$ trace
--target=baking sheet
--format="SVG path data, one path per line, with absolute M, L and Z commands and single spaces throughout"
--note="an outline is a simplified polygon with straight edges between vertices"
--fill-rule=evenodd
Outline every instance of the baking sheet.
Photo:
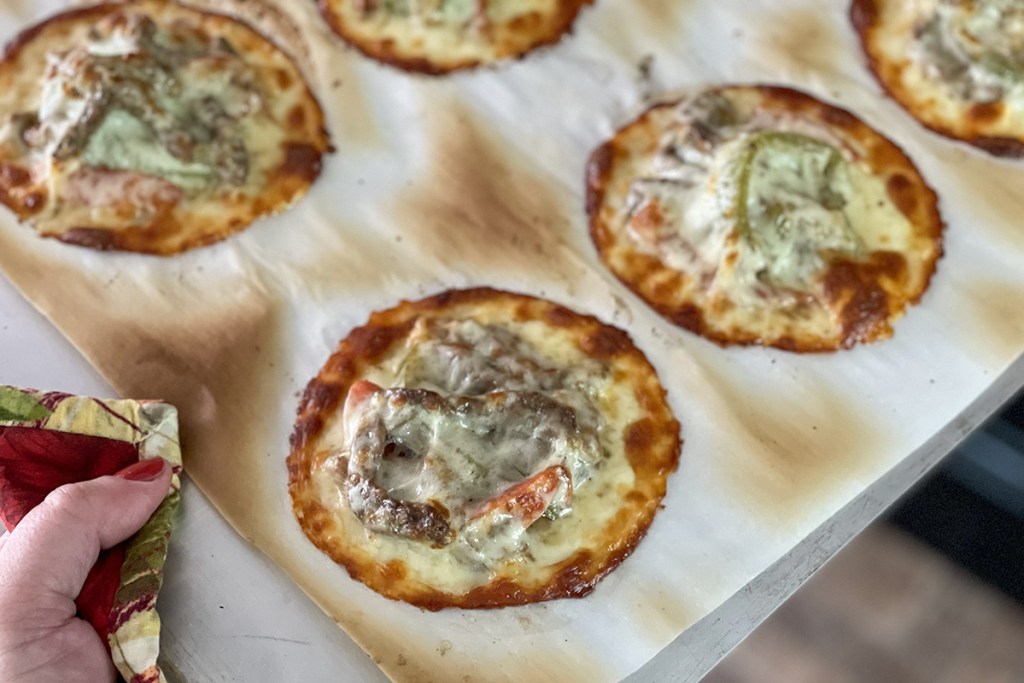
M 288 14 L 306 37 L 313 85 L 319 91 L 336 148 L 311 194 L 290 212 L 254 226 L 226 242 L 169 259 L 92 252 L 36 238 L 7 213 L 0 214 L 0 267 L 124 395 L 166 398 L 180 407 L 187 471 L 232 525 L 273 559 L 397 680 L 566 680 L 597 681 L 622 679 L 753 578 L 952 419 L 1024 350 L 1024 238 L 1021 164 L 996 160 L 925 132 L 884 97 L 863 66 L 842 2 L 716 2 L 712 0 L 600 0 L 582 15 L 570 40 L 516 63 L 442 79 L 410 76 L 369 61 L 332 39 L 310 3 L 288 3 Z M 375 309 L 446 288 L 485 284 L 545 296 L 627 329 L 658 370 L 684 431 L 683 460 L 645 542 L 590 597 L 496 611 L 427 613 L 382 598 L 354 582 L 307 542 L 290 514 L 284 459 L 299 392 L 347 332 Z M 591 149 L 645 107 L 645 95 L 722 81 L 789 83 L 846 107 L 902 144 L 942 198 L 947 254 L 920 306 L 911 309 L 890 341 L 837 354 L 802 356 L 764 349 L 722 349 L 659 320 L 601 268 L 585 235 L 583 166 Z M 3 38 L 61 3 L 0 0 Z M 641 76 L 640 63 L 651 57 L 650 77 Z

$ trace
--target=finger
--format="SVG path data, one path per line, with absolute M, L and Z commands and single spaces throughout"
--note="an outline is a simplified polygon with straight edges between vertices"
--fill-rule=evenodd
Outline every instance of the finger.
M 20 588 L 40 597 L 57 596 L 73 599 L 77 596 L 101 549 L 112 547 L 138 531 L 163 500 L 170 486 L 171 468 L 160 458 L 161 469 L 142 473 L 149 481 L 135 481 L 125 478 L 133 475 L 130 467 L 117 476 L 108 476 L 60 487 L 54 491 L 38 506 L 29 512 L 9 535 L 0 555 L 0 585 Z M 136 477 L 143 464 L 134 465 Z

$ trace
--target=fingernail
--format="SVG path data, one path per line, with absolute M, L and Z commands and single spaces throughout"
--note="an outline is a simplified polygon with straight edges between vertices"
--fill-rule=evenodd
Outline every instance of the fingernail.
M 157 479 L 164 469 L 165 461 L 159 457 L 143 460 L 126 467 L 114 475 L 130 481 L 148 482 Z

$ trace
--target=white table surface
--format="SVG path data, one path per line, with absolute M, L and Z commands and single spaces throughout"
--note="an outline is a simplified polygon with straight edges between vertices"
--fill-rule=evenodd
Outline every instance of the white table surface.
M 249 683 L 299 681 L 387 681 L 371 660 L 274 565 L 229 528 L 199 491 L 186 480 L 183 489 L 183 505 L 174 534 L 159 610 L 164 620 L 163 647 L 171 680 L 188 682 L 245 681 Z M 835 553 L 900 496 L 1024 383 L 1024 359 L 1018 359 L 980 398 L 928 442 L 864 492 L 788 554 L 685 633 L 629 679 L 630 683 L 669 681 L 682 683 L 698 680 Z M 0 276 L 0 383 L 110 397 L 115 392 L 56 330 Z

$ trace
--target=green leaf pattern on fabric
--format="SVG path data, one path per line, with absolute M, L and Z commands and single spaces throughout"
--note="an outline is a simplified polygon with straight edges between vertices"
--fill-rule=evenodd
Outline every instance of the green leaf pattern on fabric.
M 139 446 L 142 458 L 161 456 L 174 467 L 171 489 L 162 504 L 142 529 L 128 541 L 121 573 L 121 581 L 111 609 L 112 630 L 108 637 L 114 664 L 124 679 L 130 683 L 166 683 L 167 679 L 158 665 L 160 622 L 156 609 L 157 597 L 163 582 L 163 571 L 175 514 L 180 501 L 180 477 L 181 463 L 176 410 L 165 404 L 135 404 L 133 411 L 128 409 L 127 402 L 106 402 L 106 407 L 127 418 L 147 435 Z
M 115 628 L 119 625 L 120 617 L 136 612 L 146 607 L 146 603 L 155 603 L 158 592 L 162 584 L 162 571 L 170 535 L 173 514 L 178 504 L 180 495 L 176 490 L 166 498 L 157 511 L 128 545 L 121 573 L 121 584 L 115 596 L 113 612 Z
M 0 386 L 0 422 L 32 422 L 44 419 L 50 415 L 51 411 L 40 403 L 32 394 L 16 388 L 7 386 Z

